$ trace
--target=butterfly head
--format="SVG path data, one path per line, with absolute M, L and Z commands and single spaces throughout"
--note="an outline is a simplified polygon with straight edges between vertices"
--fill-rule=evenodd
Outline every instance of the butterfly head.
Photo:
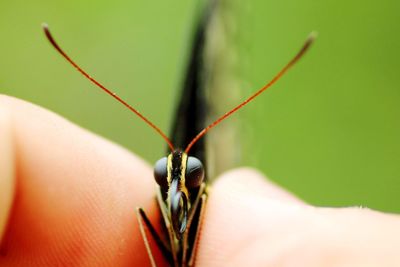
M 184 152 L 180 150 L 175 150 L 166 157 L 164 157 L 157 161 L 154 168 L 154 176 L 157 183 L 160 187 L 161 191 L 166 193 L 166 205 L 168 210 L 168 214 L 176 237 L 180 240 L 187 227 L 188 220 L 191 203 L 190 192 L 200 187 L 204 180 L 204 168 L 200 160 L 194 157 L 189 156 Z

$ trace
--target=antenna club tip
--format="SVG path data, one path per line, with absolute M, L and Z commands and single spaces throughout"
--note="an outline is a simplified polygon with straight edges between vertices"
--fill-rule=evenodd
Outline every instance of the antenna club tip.
M 313 41 L 318 37 L 319 33 L 317 31 L 313 31 L 309 34 L 308 39 L 309 40 Z
M 42 28 L 48 30 L 49 27 L 47 23 L 45 22 L 44 21 L 41 25 Z

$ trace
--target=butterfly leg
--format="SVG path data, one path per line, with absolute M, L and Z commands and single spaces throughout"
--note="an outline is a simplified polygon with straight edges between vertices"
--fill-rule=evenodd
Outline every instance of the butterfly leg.
M 194 262 L 194 256 L 198 238 L 199 236 L 199 231 L 204 211 L 204 208 L 207 196 L 206 184 L 204 182 L 201 186 L 197 196 L 194 202 L 188 217 L 187 229 L 183 237 L 183 251 L 182 262 L 186 263 L 188 258 Z M 189 234 L 194 232 L 195 234 L 193 248 L 189 248 Z M 192 223 L 195 218 L 195 215 L 198 222 L 195 230 L 191 230 Z M 191 266 L 189 261 L 188 266 Z
M 193 249 L 189 259 L 188 266 L 190 267 L 194 266 L 195 261 L 196 251 L 197 250 L 201 227 L 204 216 L 207 197 L 207 195 L 206 194 L 202 194 L 199 205 L 200 212 L 199 213 L 199 222 L 197 226 L 195 239 L 193 245 Z
M 150 245 L 150 244 L 145 228 L 147 228 L 158 247 L 168 262 L 171 262 L 171 253 L 169 248 L 166 244 L 161 238 L 151 223 L 149 219 L 146 214 L 142 208 L 137 208 L 136 212 L 139 224 L 140 231 L 146 248 L 147 253 L 149 257 L 151 264 L 152 267 L 157 267 Z

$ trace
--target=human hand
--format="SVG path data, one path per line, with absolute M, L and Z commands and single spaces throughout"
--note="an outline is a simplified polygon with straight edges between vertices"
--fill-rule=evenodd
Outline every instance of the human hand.
M 26 102 L 9 97 L 0 96 L 0 266 L 150 266 L 135 215 L 135 207 L 143 206 L 152 221 L 156 222 L 160 219 L 154 198 L 154 183 L 151 169 L 145 162 L 118 146 L 80 128 L 54 114 Z M 262 175 L 250 169 L 239 169 L 225 174 L 213 185 L 206 208 L 197 255 L 197 266 L 400 266 L 398 255 L 400 240 L 400 218 L 396 215 L 390 215 L 359 208 L 319 208 L 310 206 L 284 190 L 266 181 Z

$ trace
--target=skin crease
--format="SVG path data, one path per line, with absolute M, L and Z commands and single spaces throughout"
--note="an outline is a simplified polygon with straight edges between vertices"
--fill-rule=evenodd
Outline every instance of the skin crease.
M 89 132 L 42 108 L 8 96 L 0 96 L 0 266 L 151 266 L 140 234 L 134 208 L 142 206 L 154 223 L 160 219 L 154 197 L 154 185 L 151 167 L 141 159 L 122 148 Z M 270 182 L 261 174 L 254 170 L 243 168 L 226 173 L 216 180 L 209 197 L 197 253 L 196 266 L 400 266 L 399 250 L 400 244 L 400 216 L 358 208 L 320 208 L 311 206 Z M 162 261 L 157 252 L 157 261 Z

